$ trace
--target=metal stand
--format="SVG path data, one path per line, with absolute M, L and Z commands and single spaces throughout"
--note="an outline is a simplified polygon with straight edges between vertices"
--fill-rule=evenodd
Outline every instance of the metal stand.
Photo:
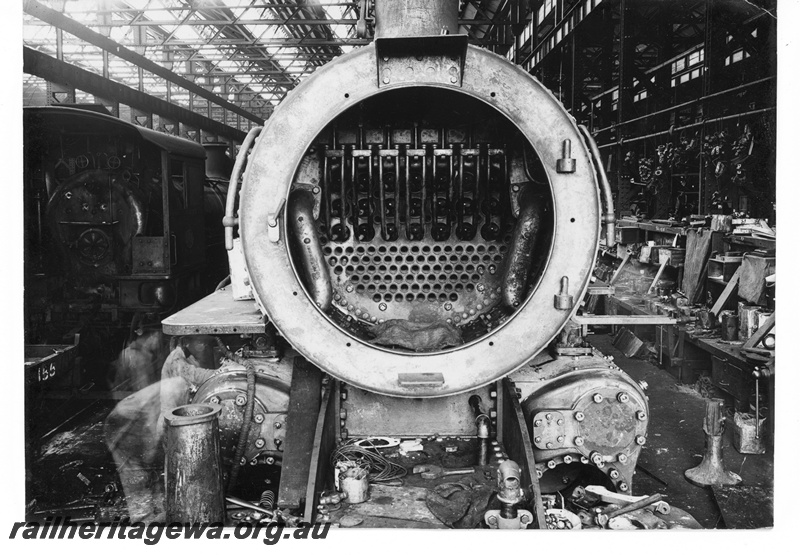
M 702 487 L 716 485 L 738 485 L 742 481 L 741 477 L 731 471 L 725 470 L 722 457 L 722 435 L 724 419 L 721 415 L 722 403 L 721 399 L 706 399 L 706 415 L 704 423 L 704 430 L 706 437 L 705 453 L 702 462 L 698 466 L 685 471 L 685 477 L 690 483 Z

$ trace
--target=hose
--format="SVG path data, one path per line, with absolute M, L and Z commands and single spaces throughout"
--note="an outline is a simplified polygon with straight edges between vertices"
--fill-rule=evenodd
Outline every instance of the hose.
M 222 289 L 231 283 L 231 276 L 229 275 L 219 282 L 215 288 L 215 291 L 218 291 Z
M 606 247 L 612 247 L 616 245 L 615 230 L 615 224 L 616 220 L 614 212 L 613 196 L 609 182 L 602 164 L 602 159 L 597 145 L 588 128 L 584 125 L 579 125 L 579 128 L 586 138 L 586 142 L 591 152 L 593 161 L 600 181 L 601 189 L 601 193 L 605 201 L 605 210 L 603 216 L 603 222 L 606 227 Z
M 245 450 L 249 433 L 251 426 L 254 409 L 255 391 L 255 378 L 256 372 L 255 367 L 252 361 L 236 355 L 228 349 L 219 337 L 214 337 L 218 346 L 223 352 L 225 356 L 238 363 L 243 365 L 247 372 L 246 381 L 247 379 L 246 402 L 242 425 L 239 431 L 239 435 L 235 453 L 232 463 L 232 467 L 226 483 L 226 490 L 230 490 L 236 483 L 241 465 L 241 460 Z

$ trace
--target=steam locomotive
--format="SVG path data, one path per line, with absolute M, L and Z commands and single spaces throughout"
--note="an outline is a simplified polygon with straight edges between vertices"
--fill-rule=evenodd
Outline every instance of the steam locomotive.
M 192 401 L 167 413 L 168 425 L 185 432 L 212 419 L 218 421 L 220 454 L 227 467 L 227 491 L 258 499 L 259 486 L 236 485 L 239 473 L 279 467 L 274 508 L 310 521 L 319 517 L 320 494 L 335 485 L 335 460 L 342 447 L 418 438 L 436 450 L 437 440 L 464 439 L 476 450 L 472 467 L 497 473 L 504 509 L 485 521 L 492 527 L 544 526 L 542 495 L 593 482 L 626 493 L 631 487 L 637 458 L 646 438 L 649 410 L 643 389 L 599 352 L 586 345 L 574 320 L 587 289 L 603 227 L 609 244 L 614 240 L 614 214 L 610 191 L 594 141 L 537 80 L 502 57 L 472 45 L 458 31 L 457 2 L 449 1 L 375 1 L 375 41 L 320 68 L 286 97 L 261 131 L 253 130 L 240 151 L 231 183 L 247 160 L 241 192 L 229 188 L 225 221 L 228 247 L 244 259 L 231 265 L 233 283 L 251 288 L 253 300 L 234 300 L 229 289 L 221 290 L 163 321 L 165 333 L 184 338 L 165 366 L 165 374 L 186 376 L 185 393 L 173 397 Z M 172 450 L 167 442 L 167 517 L 221 518 L 210 509 L 220 497 L 210 464 Z M 181 491 L 169 488 L 178 464 L 183 464 Z M 198 485 L 186 485 L 188 475 L 198 477 Z
M 24 120 L 25 324 L 26 345 L 71 343 L 74 336 L 79 334 L 87 365 L 96 364 L 100 381 L 109 361 L 118 355 L 123 344 L 145 329 L 158 329 L 162 317 L 200 298 L 227 274 L 220 221 L 227 181 L 205 179 L 206 150 L 197 143 L 134 125 L 109 115 L 101 106 L 25 107 Z M 216 251 L 223 264 L 208 268 L 207 260 Z

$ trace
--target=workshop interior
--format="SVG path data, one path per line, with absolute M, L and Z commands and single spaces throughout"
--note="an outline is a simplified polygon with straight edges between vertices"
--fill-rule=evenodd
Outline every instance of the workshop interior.
M 751 529 L 774 526 L 777 1 L 761 0 L 24 0 L 23 7 L 25 438 L 25 517 L 32 522 L 68 516 L 72 522 L 222 523 L 227 526 L 278 523 L 289 527 L 590 530 Z

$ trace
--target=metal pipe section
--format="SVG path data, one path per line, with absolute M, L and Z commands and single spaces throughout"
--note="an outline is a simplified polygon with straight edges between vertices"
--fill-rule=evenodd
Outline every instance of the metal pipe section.
M 262 129 L 262 127 L 251 128 L 241 146 L 234 165 L 231 175 L 226 199 L 225 214 L 223 218 L 223 223 L 225 235 L 225 246 L 228 251 L 233 250 L 233 227 L 238 226 L 239 220 L 234 214 L 236 197 L 239 187 L 239 181 L 247 156 L 249 150 Z
M 166 424 L 165 449 L 165 506 L 167 523 L 223 523 L 225 514 L 218 418 L 221 406 L 209 404 L 191 404 L 175 408 L 164 413 Z
M 300 258 L 306 279 L 305 284 L 308 289 L 313 301 L 324 311 L 328 310 L 332 304 L 333 290 L 321 244 L 314 225 L 314 195 L 309 191 L 302 189 L 297 189 L 290 194 L 287 216 L 296 241 L 296 246 L 300 253 Z
M 458 0 L 375 0 L 375 18 L 376 22 L 375 39 L 455 34 L 458 32 Z
M 483 410 L 481 397 L 477 395 L 472 395 L 468 401 L 475 415 L 476 433 L 479 443 L 479 450 L 476 464 L 479 466 L 484 466 L 488 464 L 489 454 L 489 439 L 491 434 L 490 423 L 490 417 Z
M 520 212 L 513 233 L 512 241 L 509 247 L 508 255 L 508 261 L 503 279 L 503 300 L 507 306 L 515 308 L 519 306 L 525 298 L 527 286 L 528 277 L 533 259 L 533 251 L 541 224 L 541 217 L 542 207 L 536 200 L 530 187 L 525 187 L 520 193 L 519 198 Z
M 603 223 L 606 228 L 606 247 L 612 247 L 616 245 L 615 230 L 615 224 L 616 220 L 614 210 L 612 191 L 602 164 L 602 159 L 597 144 L 588 129 L 585 125 L 579 125 L 580 130 L 584 135 L 591 152 L 598 176 L 600 180 L 601 192 L 605 202 L 605 206 L 602 218 Z

